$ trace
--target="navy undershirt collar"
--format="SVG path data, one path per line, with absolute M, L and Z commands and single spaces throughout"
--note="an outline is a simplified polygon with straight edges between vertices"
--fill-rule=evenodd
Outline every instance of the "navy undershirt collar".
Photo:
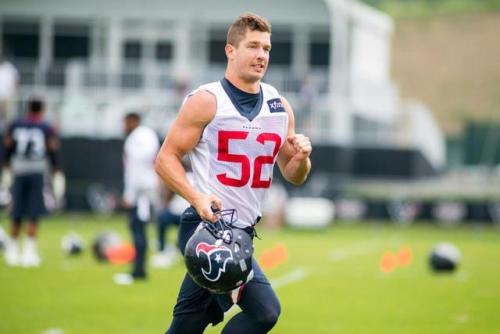
M 223 78 L 220 82 L 226 93 L 229 97 L 232 103 L 241 115 L 251 121 L 258 115 L 262 107 L 263 101 L 263 97 L 262 88 L 260 87 L 259 93 L 255 94 L 248 93 L 241 90 L 232 84 L 227 78 Z

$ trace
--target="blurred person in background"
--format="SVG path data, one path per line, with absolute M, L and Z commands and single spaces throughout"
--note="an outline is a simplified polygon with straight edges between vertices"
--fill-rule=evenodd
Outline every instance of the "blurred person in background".
M 115 275 L 114 279 L 117 284 L 130 284 L 137 280 L 143 280 L 147 278 L 146 267 L 146 256 L 148 244 L 146 233 L 146 225 L 153 216 L 159 200 L 159 180 L 154 168 L 154 163 L 159 147 L 158 137 L 153 130 L 141 124 L 141 117 L 138 113 L 130 112 L 124 118 L 124 131 L 126 136 L 123 155 L 124 167 L 124 187 L 122 205 L 128 212 L 129 218 L 129 229 L 134 243 L 135 255 L 131 273 L 119 273 Z
M 186 199 L 192 205 L 182 214 L 178 237 L 179 248 L 183 254 L 187 242 L 202 220 L 215 222 L 220 218 L 212 209 L 237 209 L 238 220 L 233 224 L 254 236 L 254 226 L 259 220 L 261 203 L 271 184 L 273 167 L 276 161 L 286 181 L 299 185 L 305 181 L 311 168 L 309 157 L 312 149 L 309 138 L 295 132 L 293 111 L 288 102 L 271 86 L 260 82 L 268 67 L 271 48 L 271 27 L 266 19 L 251 13 L 244 13 L 229 28 L 225 50 L 228 61 L 225 76 L 222 80 L 201 86 L 187 97 L 162 146 L 156 160 L 156 170 L 168 187 Z M 213 294 L 196 284 L 190 276 L 186 274 L 180 290 L 168 334 L 180 333 L 185 334 L 202 333 L 210 323 L 214 325 L 222 321 L 225 312 L 235 303 L 243 310 L 228 321 L 221 333 L 256 334 L 269 332 L 277 322 L 281 309 L 279 301 L 272 287 L 255 260 L 252 261 L 253 278 L 241 287 L 227 294 Z M 182 157 L 187 154 L 190 158 L 194 176 L 193 184 L 189 181 L 182 163 Z
M 162 192 L 162 196 L 164 204 L 158 215 L 156 220 L 157 226 L 157 252 L 153 256 L 151 260 L 154 267 L 161 268 L 169 268 L 174 262 L 177 255 L 177 248 L 173 245 L 169 244 L 168 237 L 168 231 L 179 225 L 180 219 L 182 212 L 189 204 L 181 197 L 176 194 L 166 187 L 163 187 Z
M 37 232 L 39 220 L 46 211 L 43 193 L 44 181 L 48 166 L 50 163 L 53 181 L 57 183 L 62 178 L 59 168 L 58 158 L 59 142 L 55 129 L 52 125 L 43 119 L 45 108 L 45 101 L 39 97 L 32 97 L 28 102 L 28 109 L 25 117 L 15 120 L 7 127 L 4 139 L 5 163 L 2 183 L 10 183 L 9 175 L 13 175 L 11 213 L 11 226 L 10 239 L 7 244 L 5 258 L 8 265 L 13 266 L 22 265 L 28 267 L 40 265 L 41 260 L 37 247 Z M 21 224 L 24 218 L 28 218 L 27 235 L 22 253 L 19 252 L 19 238 L 21 230 Z
M 12 108 L 16 98 L 17 90 L 19 84 L 20 78 L 19 74 L 15 66 L 6 59 L 3 53 L 0 56 L 0 134 L 4 131 L 8 120 L 12 115 Z
M 168 231 L 179 225 L 181 216 L 183 212 L 190 204 L 186 200 L 165 186 L 162 189 L 163 206 L 157 217 L 157 234 L 158 246 L 157 253 L 153 256 L 152 261 L 153 266 L 160 268 L 168 268 L 174 263 L 177 258 L 177 247 L 168 243 Z M 186 171 L 186 175 L 189 181 L 193 182 L 194 179 L 190 163 L 188 159 L 183 159 L 182 162 Z
M 298 112 L 296 117 L 297 121 L 297 126 L 299 129 L 310 130 L 311 128 L 311 117 L 314 111 L 314 105 L 318 98 L 318 94 L 316 86 L 311 76 L 306 76 L 303 80 L 300 89 L 300 95 L 299 93 L 300 101 L 300 112 Z
M 281 184 L 277 182 L 273 182 L 269 190 L 266 198 L 263 202 L 261 209 L 263 219 L 262 220 L 263 226 L 270 229 L 277 229 L 283 227 L 285 223 L 285 211 L 286 205 L 288 198 L 288 194 L 285 187 Z

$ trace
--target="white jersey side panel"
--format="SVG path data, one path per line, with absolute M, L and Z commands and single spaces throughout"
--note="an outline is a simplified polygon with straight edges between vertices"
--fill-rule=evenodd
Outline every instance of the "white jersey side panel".
M 285 142 L 288 128 L 288 115 L 282 106 L 280 96 L 276 89 L 269 85 L 261 83 L 263 97 L 262 106 L 258 115 L 251 121 L 241 115 L 232 103 L 219 81 L 199 87 L 199 90 L 206 90 L 212 93 L 217 99 L 217 109 L 215 117 L 205 128 L 201 140 L 193 151 L 189 153 L 194 175 L 194 186 L 201 192 L 214 194 L 221 198 L 223 209 L 237 209 L 238 219 L 241 227 L 253 225 L 257 218 L 261 216 L 261 203 L 270 187 L 272 181 L 273 169 L 279 150 Z

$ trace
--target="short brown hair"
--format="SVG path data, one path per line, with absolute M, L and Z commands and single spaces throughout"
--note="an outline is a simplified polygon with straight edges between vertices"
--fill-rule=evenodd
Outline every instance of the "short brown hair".
M 250 12 L 246 12 L 238 17 L 233 23 L 230 27 L 227 34 L 227 43 L 237 47 L 239 43 L 245 36 L 247 29 L 251 31 L 255 31 L 266 32 L 271 33 L 271 26 L 268 20 L 256 14 Z

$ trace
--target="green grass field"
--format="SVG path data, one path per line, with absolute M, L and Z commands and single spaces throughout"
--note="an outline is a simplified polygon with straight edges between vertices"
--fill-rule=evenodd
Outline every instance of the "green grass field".
M 448 230 L 424 223 L 402 228 L 391 224 L 364 223 L 355 225 L 335 224 L 326 231 L 258 230 L 262 240 L 256 240 L 256 256 L 282 243 L 288 250 L 288 261 L 266 272 L 273 283 L 282 304 L 282 316 L 272 333 L 385 333 L 500 333 L 500 230 L 493 227 L 466 226 Z M 96 232 L 115 228 L 124 238 L 128 237 L 124 217 L 98 218 L 91 216 L 64 215 L 47 219 L 42 226 L 40 246 L 44 261 L 40 269 L 8 268 L 0 261 L 0 333 L 102 334 L 117 333 L 163 333 L 169 324 L 179 285 L 184 273 L 182 261 L 169 269 L 150 269 L 150 281 L 129 286 L 117 286 L 112 281 L 113 273 L 127 270 L 129 266 L 113 266 L 96 262 L 88 248 Z M 430 272 L 427 263 L 428 253 L 435 243 L 443 240 L 450 241 L 461 249 L 463 260 L 458 271 L 450 275 L 437 275 Z M 381 273 L 379 266 L 382 254 L 387 251 L 396 252 L 407 245 L 413 251 L 413 262 L 408 267 L 399 267 L 391 273 Z M 87 250 L 79 257 L 67 258 L 60 249 L 60 237 L 73 229 L 87 241 Z M 222 326 L 208 328 L 206 333 L 220 333 Z M 6 228 L 6 219 L 1 217 L 2 226 Z M 152 227 L 149 236 L 155 237 Z

